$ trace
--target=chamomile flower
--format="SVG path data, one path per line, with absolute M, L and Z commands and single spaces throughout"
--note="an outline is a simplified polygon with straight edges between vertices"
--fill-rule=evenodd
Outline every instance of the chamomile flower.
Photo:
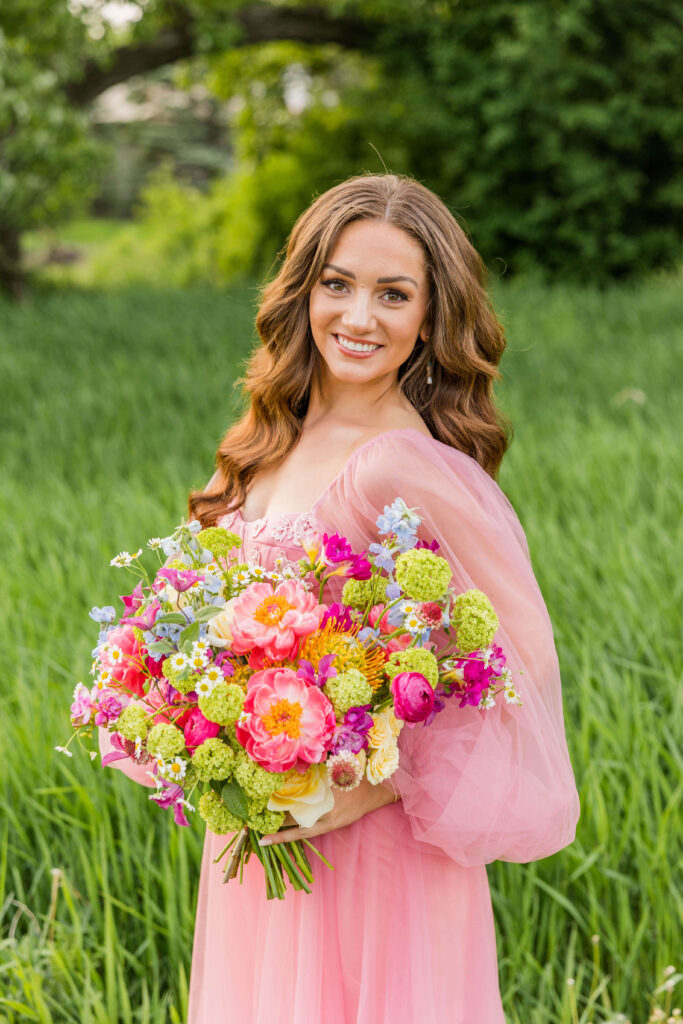
M 198 640 L 193 643 L 191 651 L 193 656 L 199 652 L 208 653 L 210 649 L 209 644 L 204 640 Z
M 481 710 L 487 710 L 493 707 L 495 703 L 494 697 L 488 694 L 482 698 L 477 707 Z
M 252 578 L 256 581 L 263 581 L 265 574 L 265 569 L 261 566 L 256 565 L 251 567 L 251 574 Z
M 213 687 L 224 678 L 223 673 L 219 667 L 214 664 L 211 664 L 202 675 L 202 679 L 206 679 Z
M 511 684 L 505 686 L 504 696 L 506 704 L 514 704 L 521 705 L 522 701 L 514 688 Z
M 162 538 L 156 537 L 148 539 L 147 546 L 150 550 L 157 550 L 161 548 L 162 542 Z
M 173 670 L 180 672 L 190 665 L 190 660 L 187 655 L 182 652 L 178 652 L 170 656 L 170 662 Z
M 174 782 L 178 782 L 185 778 L 187 767 L 187 762 L 183 759 L 179 757 L 174 757 L 173 759 L 164 763 L 164 777 Z
M 110 561 L 110 565 L 116 567 L 126 567 L 132 564 L 133 561 L 139 557 L 142 552 L 141 547 L 136 553 L 132 554 L 126 551 L 121 552 Z
M 124 654 L 122 650 L 119 646 L 112 644 L 107 652 L 107 655 L 110 661 L 115 665 L 123 664 L 124 658 Z
M 205 676 L 201 676 L 193 685 L 198 697 L 206 697 L 212 692 L 217 683 L 209 679 Z
M 235 574 L 235 578 L 237 582 L 240 586 L 243 586 L 250 582 L 250 573 L 248 570 L 240 569 Z
M 200 651 L 193 652 L 189 657 L 189 665 L 192 670 L 199 671 L 207 664 L 209 659 L 207 653 Z

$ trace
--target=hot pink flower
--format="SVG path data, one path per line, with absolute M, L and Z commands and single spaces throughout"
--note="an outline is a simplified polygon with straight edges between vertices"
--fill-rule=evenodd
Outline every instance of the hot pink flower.
M 100 692 L 98 699 L 96 712 L 94 720 L 96 725 L 106 725 L 110 722 L 117 720 L 122 712 L 124 706 L 127 702 L 127 698 L 122 699 L 120 695 L 108 690 Z
M 248 681 L 244 712 L 236 726 L 236 737 L 250 756 L 269 771 L 283 772 L 295 767 L 324 761 L 335 727 L 335 714 L 331 703 L 321 689 L 309 685 L 288 668 L 272 668 L 255 673 Z
M 390 689 L 394 699 L 394 710 L 396 717 L 409 723 L 422 722 L 428 718 L 434 705 L 434 691 L 428 680 L 421 673 L 413 672 L 404 672 L 396 675 L 391 682 Z
M 253 583 L 234 601 L 231 649 L 239 655 L 254 651 L 257 666 L 266 657 L 276 661 L 294 657 L 301 637 L 308 635 L 317 628 L 324 613 L 324 606 L 318 604 L 313 594 L 306 591 L 298 580 L 284 580 L 274 590 L 269 583 Z
M 184 725 L 184 733 L 186 745 L 189 751 L 192 752 L 207 739 L 217 736 L 220 730 L 220 726 L 208 720 L 198 708 L 194 708 L 189 714 Z
M 120 649 L 122 656 L 115 662 L 106 651 L 99 658 L 101 667 L 111 670 L 114 681 L 108 683 L 109 688 L 116 690 L 129 691 L 135 696 L 144 696 L 144 684 L 147 678 L 147 674 L 143 669 L 143 658 L 146 653 L 146 649 L 137 639 L 131 626 L 125 625 L 109 631 L 107 635 L 108 643 Z

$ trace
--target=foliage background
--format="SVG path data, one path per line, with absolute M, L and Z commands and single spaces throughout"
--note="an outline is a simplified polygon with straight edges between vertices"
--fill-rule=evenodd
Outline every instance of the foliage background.
M 556 856 L 532 865 L 490 865 L 504 1003 L 510 1024 L 597 1024 L 676 1020 L 679 829 L 681 787 L 679 646 L 681 478 L 675 471 L 682 425 L 677 381 L 683 346 L 680 258 L 681 208 L 680 11 L 658 0 L 637 0 L 617 8 L 607 0 L 489 0 L 332 0 L 315 20 L 298 0 L 259 7 L 260 28 L 286 16 L 297 29 L 254 44 L 244 2 L 140 0 L 138 21 L 109 23 L 104 0 L 4 0 L 0 14 L 0 284 L 23 304 L 0 296 L 0 449 L 3 472 L 0 545 L 0 710 L 0 1022 L 184 1022 L 202 829 L 176 830 L 137 788 L 81 756 L 69 761 L 53 752 L 68 732 L 66 711 L 74 683 L 86 674 L 94 636 L 87 610 L 114 601 L 123 584 L 108 563 L 114 553 L 169 530 L 184 511 L 187 491 L 210 476 L 216 444 L 240 403 L 233 387 L 252 343 L 256 292 L 298 214 L 314 195 L 349 174 L 383 168 L 414 174 L 445 197 L 491 265 L 494 299 L 509 336 L 499 397 L 517 432 L 499 480 L 520 514 L 555 628 L 563 675 L 567 735 L 583 806 L 577 841 Z M 121 129 L 103 128 L 95 91 L 120 58 L 169 41 L 185 44 L 184 57 L 132 80 L 146 101 L 160 84 L 217 111 L 199 135 L 161 111 Z M 144 137 L 130 220 L 119 220 L 121 183 L 112 147 Z M 318 34 L 304 42 L 304 22 Z

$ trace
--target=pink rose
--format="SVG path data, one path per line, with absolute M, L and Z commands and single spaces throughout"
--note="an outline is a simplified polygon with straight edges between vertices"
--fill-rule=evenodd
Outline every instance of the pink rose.
M 276 661 L 284 660 L 295 656 L 301 638 L 317 629 L 325 610 L 324 606 L 318 604 L 313 594 L 306 591 L 299 581 L 289 579 L 280 583 L 274 590 L 270 583 L 252 583 L 232 604 L 231 649 L 238 654 L 251 653 L 250 664 L 260 665 L 264 657 Z
M 237 739 L 252 758 L 268 771 L 283 772 L 293 768 L 323 761 L 333 736 L 336 722 L 332 704 L 322 690 L 308 684 L 290 668 L 271 668 L 255 673 L 248 681 L 244 711 L 236 726 Z
M 216 723 L 209 721 L 198 708 L 194 708 L 188 715 L 184 725 L 184 733 L 186 745 L 189 751 L 192 752 L 206 740 L 217 736 L 220 730 L 220 726 Z
M 100 692 L 98 699 L 96 712 L 94 720 L 97 725 L 106 725 L 118 719 L 122 711 L 124 706 L 128 702 L 127 698 L 108 690 Z
M 391 682 L 390 689 L 394 699 L 394 712 L 396 717 L 410 723 L 424 722 L 429 716 L 434 704 L 434 691 L 428 680 L 421 673 L 413 672 L 404 672 L 396 675 Z

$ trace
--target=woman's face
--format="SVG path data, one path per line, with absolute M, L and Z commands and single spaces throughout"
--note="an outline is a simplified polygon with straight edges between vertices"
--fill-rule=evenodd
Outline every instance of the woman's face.
M 397 380 L 398 369 L 411 353 L 420 334 L 424 340 L 429 332 L 426 319 L 429 292 L 423 248 L 409 235 L 393 225 L 383 222 L 364 220 L 353 222 L 345 227 L 309 297 L 309 315 L 313 339 L 323 361 L 323 388 L 333 386 L 335 382 L 362 385 L 384 378 L 389 382 Z

